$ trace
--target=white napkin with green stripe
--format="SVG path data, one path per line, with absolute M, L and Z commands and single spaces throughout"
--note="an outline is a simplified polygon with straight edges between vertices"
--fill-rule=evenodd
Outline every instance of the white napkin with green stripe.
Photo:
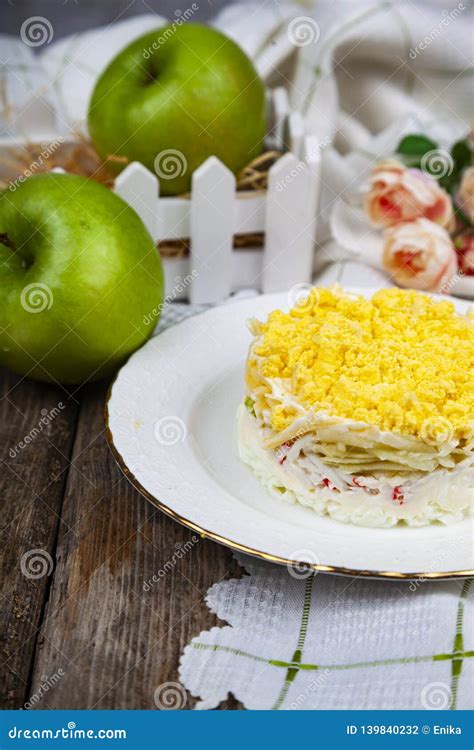
M 206 601 L 210 609 L 228 625 L 201 632 L 185 649 L 180 663 L 180 679 L 185 688 L 201 700 L 196 708 L 213 709 L 231 693 L 248 709 L 296 710 L 323 709 L 468 709 L 473 707 L 474 656 L 472 579 L 442 582 L 416 581 L 386 582 L 296 571 L 237 554 L 237 559 L 247 572 L 241 579 L 218 583 L 209 590 Z

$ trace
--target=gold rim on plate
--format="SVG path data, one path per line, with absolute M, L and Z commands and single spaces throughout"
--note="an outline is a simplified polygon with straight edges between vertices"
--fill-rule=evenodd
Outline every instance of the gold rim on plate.
M 474 570 L 468 570 L 441 572 L 424 572 L 402 573 L 394 571 L 381 571 L 361 570 L 311 563 L 283 558 L 247 546 L 203 528 L 189 519 L 185 518 L 151 494 L 140 482 L 128 468 L 124 459 L 115 445 L 109 423 L 109 402 L 111 398 L 113 386 L 120 373 L 120 370 L 114 378 L 108 389 L 104 407 L 104 419 L 108 444 L 114 458 L 122 472 L 134 488 L 154 506 L 174 520 L 197 533 L 203 538 L 208 538 L 234 550 L 245 553 L 266 561 L 288 566 L 304 566 L 315 571 L 350 576 L 390 580 L 407 580 L 416 579 L 443 580 L 474 577 Z

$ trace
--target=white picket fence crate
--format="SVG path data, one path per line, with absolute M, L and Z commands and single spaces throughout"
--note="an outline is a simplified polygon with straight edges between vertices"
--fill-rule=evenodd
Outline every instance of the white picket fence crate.
M 277 88 L 270 93 L 270 119 L 266 147 L 286 151 L 271 167 L 268 174 L 268 187 L 266 191 L 236 191 L 236 178 L 217 157 L 210 157 L 193 173 L 190 197 L 161 197 L 158 177 L 137 161 L 127 166 L 116 179 L 114 189 L 140 216 L 156 242 L 190 239 L 190 253 L 184 258 L 164 258 L 165 294 L 172 299 L 187 299 L 194 303 L 216 303 L 241 288 L 257 288 L 264 292 L 283 291 L 298 283 L 311 282 L 316 216 L 320 176 L 320 149 L 316 138 L 305 135 L 301 118 L 298 113 L 290 113 L 285 89 Z M 234 235 L 262 233 L 264 237 L 264 247 L 237 249 L 233 248 Z

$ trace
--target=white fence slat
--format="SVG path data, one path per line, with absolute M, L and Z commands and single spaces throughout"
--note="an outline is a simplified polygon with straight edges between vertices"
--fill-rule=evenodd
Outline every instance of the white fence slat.
M 166 197 L 159 200 L 158 207 L 158 217 L 157 236 L 158 240 L 189 238 L 191 233 L 190 223 L 191 207 L 191 200 L 187 198 Z M 246 233 L 263 232 L 265 224 L 265 210 L 266 196 L 264 192 L 258 194 L 243 191 L 233 196 L 233 210 L 229 220 L 232 224 L 234 233 Z
M 150 233 L 155 240 L 157 239 L 157 215 L 159 191 L 159 182 L 157 177 L 143 165 L 137 162 L 133 162 L 124 169 L 115 180 L 114 191 L 133 208 L 141 218 Z
M 289 141 L 288 146 L 292 154 L 300 158 L 302 155 L 302 147 L 305 130 L 304 122 L 301 114 L 295 111 L 290 114 L 288 118 L 288 139 Z
M 161 240 L 172 239 L 181 239 L 190 237 L 190 221 L 191 201 L 187 198 L 166 197 L 159 199 L 157 209 L 157 239 Z
M 308 165 L 309 175 L 309 183 L 307 192 L 305 209 L 308 223 L 308 232 L 306 238 L 308 243 L 307 252 L 311 254 L 312 262 L 312 270 L 314 274 L 315 243 L 315 239 L 317 228 L 317 220 L 319 207 L 321 183 L 321 174 L 322 168 L 321 163 L 322 145 L 319 139 L 315 136 L 309 135 L 303 139 L 302 149 L 304 161 Z
M 266 194 L 263 192 L 259 194 L 242 192 L 235 195 L 234 204 L 233 230 L 235 234 L 263 232 L 265 227 L 265 216 Z
M 258 55 L 255 64 L 261 78 L 266 82 L 275 75 L 275 71 L 278 73 L 282 66 L 282 61 L 289 57 L 295 48 L 288 36 L 286 29 L 273 40 L 271 44 L 266 44 Z
M 285 146 L 285 138 L 286 120 L 290 110 L 289 105 L 289 101 L 287 91 L 282 87 L 278 87 L 272 90 L 273 100 L 273 105 L 272 109 L 273 115 L 273 122 L 269 134 L 268 140 L 274 149 L 283 150 Z
M 189 299 L 194 302 L 218 302 L 234 291 L 247 287 L 260 287 L 266 292 L 286 290 L 296 283 L 311 281 L 320 175 L 321 142 L 314 136 L 305 136 L 303 122 L 299 113 L 290 113 L 287 91 L 281 87 L 269 91 L 270 132 L 266 143 L 272 147 L 291 149 L 270 168 L 268 191 L 235 191 L 235 176 L 215 157 L 210 158 L 193 173 L 191 197 L 160 197 L 158 177 L 139 163 L 132 163 L 116 178 L 114 191 L 137 211 L 155 240 L 191 238 L 191 255 L 184 258 L 168 258 L 164 260 L 166 293 L 176 299 Z M 265 232 L 265 247 L 233 250 L 233 234 Z M 183 285 L 183 281 L 194 271 L 197 275 Z
M 163 263 L 165 287 L 165 297 L 170 301 L 175 301 L 188 299 L 190 291 L 190 285 L 182 283 L 190 271 L 190 267 L 189 256 L 182 258 L 166 258 Z
M 265 150 L 270 149 L 270 150 L 275 148 L 274 137 L 273 139 L 272 130 L 275 118 L 273 93 L 270 89 L 266 89 L 265 94 L 267 111 L 266 112 L 266 133 L 264 141 L 264 146 Z
M 234 250 L 231 257 L 232 275 L 231 293 L 246 288 L 259 288 L 261 284 L 262 258 L 263 254 L 260 248 L 247 248 L 243 250 Z M 165 279 L 165 296 L 174 301 L 188 299 L 191 286 L 187 282 L 192 270 L 189 256 L 184 258 L 167 258 L 164 263 Z
M 319 172 L 320 159 L 324 144 L 322 144 L 318 137 L 313 135 L 305 135 L 303 142 L 303 157 L 307 164 L 317 165 L 317 169 Z
M 231 259 L 233 240 L 233 204 L 235 197 L 235 178 L 231 171 L 215 157 L 211 156 L 193 173 L 190 223 L 191 231 L 191 269 L 197 273 L 190 290 L 190 301 L 194 303 L 217 302 L 228 296 L 231 289 Z
M 298 160 L 293 154 L 287 153 L 271 167 L 269 174 L 266 219 L 266 238 L 263 261 L 262 280 L 263 292 L 285 291 L 298 283 L 311 282 L 314 240 L 315 211 L 315 192 L 312 186 L 313 174 L 304 161 Z
M 232 254 L 232 279 L 231 290 L 234 292 L 246 288 L 253 288 L 258 289 L 261 285 L 261 278 L 263 253 L 261 248 L 247 248 L 244 250 L 235 249 Z

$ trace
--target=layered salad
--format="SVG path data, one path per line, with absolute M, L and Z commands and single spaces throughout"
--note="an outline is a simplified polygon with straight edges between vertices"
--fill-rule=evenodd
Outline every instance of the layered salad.
M 390 527 L 400 523 L 419 527 L 433 522 L 452 523 L 472 513 L 474 502 L 474 314 L 460 315 L 449 300 L 437 301 L 413 290 L 381 289 L 369 299 L 334 288 L 314 288 L 287 313 L 276 309 L 264 323 L 254 319 L 248 322 L 253 337 L 247 359 L 245 400 L 239 409 L 239 450 L 241 459 L 250 466 L 272 495 L 288 502 L 301 504 L 343 522 L 374 527 Z

